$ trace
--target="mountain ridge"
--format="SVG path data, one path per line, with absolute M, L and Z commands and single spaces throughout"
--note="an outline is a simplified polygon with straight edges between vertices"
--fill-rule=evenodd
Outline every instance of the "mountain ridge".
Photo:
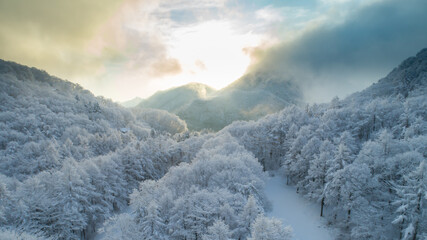
M 427 48 L 424 48 L 415 55 L 404 60 L 387 75 L 363 90 L 352 94 L 347 98 L 350 100 L 357 97 L 360 97 L 368 99 L 374 97 L 380 97 L 398 95 L 402 95 L 402 97 L 407 98 L 409 94 L 416 95 L 423 94 L 427 88 Z
M 289 105 L 302 103 L 302 95 L 300 89 L 295 83 L 293 79 L 286 79 L 281 76 L 270 73 L 255 73 L 245 75 L 226 87 L 217 91 L 213 91 L 205 97 L 195 96 L 185 96 L 183 89 L 191 89 L 191 84 L 156 93 L 151 97 L 139 104 L 136 108 L 156 108 L 169 111 L 177 115 L 187 122 L 189 129 L 196 130 L 207 129 L 219 130 L 234 121 L 239 120 L 255 120 L 268 114 L 276 112 Z M 191 83 L 199 87 L 200 83 Z
M 185 85 L 177 87 L 172 88 L 167 90 L 159 91 L 150 97 L 141 101 L 136 107 L 141 108 L 151 108 L 165 110 L 174 113 L 181 108 L 189 104 L 195 100 L 204 99 L 210 97 L 210 95 L 216 91 L 216 90 L 207 85 L 200 83 L 190 83 Z M 180 98 L 177 97 L 180 96 Z

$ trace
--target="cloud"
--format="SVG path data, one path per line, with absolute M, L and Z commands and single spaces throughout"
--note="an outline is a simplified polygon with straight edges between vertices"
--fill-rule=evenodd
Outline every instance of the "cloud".
M 291 25 L 298 25 L 299 23 L 304 22 L 310 19 L 315 18 L 316 14 L 312 11 L 307 8 L 298 6 L 297 7 L 285 6 L 280 7 L 276 7 L 269 5 L 256 11 L 255 14 L 257 19 L 262 20 L 268 23 L 283 22 L 288 26 Z
M 166 59 L 153 63 L 152 68 L 151 66 L 152 72 L 149 74 L 154 77 L 160 77 L 165 76 L 171 74 L 177 74 L 181 72 L 181 67 L 178 61 L 178 60 L 172 58 L 170 59 Z
M 155 25 L 157 20 L 152 15 L 159 5 L 159 1 L 113 0 L 92 0 L 60 1 L 39 0 L 36 5 L 30 0 L 0 0 L 0 58 L 13 61 L 47 70 L 51 74 L 79 83 L 97 94 L 106 95 L 111 98 L 115 96 L 107 94 L 114 92 L 114 88 L 110 87 L 110 92 L 103 92 L 107 85 L 114 86 L 113 81 L 118 81 L 123 85 L 125 81 L 116 79 L 126 72 L 133 72 L 143 78 L 155 77 L 171 74 L 176 74 L 181 69 L 178 60 L 169 57 L 162 37 Z M 145 29 L 139 29 L 143 24 Z
M 37 2 L 20 0 L 0 0 L 0 57 L 9 60 L 11 60 L 30 65 L 44 68 L 60 75 L 71 75 L 77 69 L 82 72 L 92 71 L 94 67 L 102 65 L 102 60 L 97 57 L 88 59 L 88 55 L 82 50 L 87 42 L 96 32 L 99 27 L 109 18 L 113 15 L 122 2 L 118 0 L 101 0 L 87 1 L 83 0 L 67 1 L 61 1 L 39 0 Z
M 259 19 L 269 22 L 280 22 L 284 20 L 284 17 L 279 10 L 280 9 L 275 8 L 270 5 L 268 6 L 256 11 L 256 18 Z
M 273 71 L 296 77 L 305 88 L 307 98 L 311 101 L 325 101 L 336 95 L 343 96 L 348 93 L 361 89 L 385 74 L 405 58 L 416 53 L 427 41 L 424 29 L 426 4 L 421 0 L 400 1 L 396 0 L 291 0 L 287 1 L 223 0 L 90 0 L 59 1 L 38 0 L 36 5 L 32 0 L 0 0 L 0 58 L 44 69 L 50 73 L 81 84 L 95 93 L 118 100 L 123 100 L 137 96 L 145 97 L 159 90 L 193 81 L 197 81 L 220 87 L 241 76 L 249 64 L 248 53 L 253 57 L 253 63 L 248 71 Z
M 321 21 L 314 21 L 315 24 L 308 24 L 300 31 L 295 33 L 295 37 L 290 41 L 286 41 L 267 49 L 260 48 L 253 50 L 254 63 L 249 71 L 272 71 L 287 75 L 291 75 L 300 82 L 305 89 L 306 98 L 310 101 L 328 101 L 335 95 L 342 97 L 357 90 L 361 90 L 385 75 L 406 58 L 415 54 L 427 45 L 427 35 L 425 23 L 427 22 L 427 3 L 423 0 L 410 0 L 406 1 L 390 0 L 388 1 L 376 1 L 366 2 L 359 7 L 351 9 L 344 15 L 334 8 L 327 11 L 327 15 L 320 17 Z
M 224 18 L 228 11 L 225 6 L 227 0 L 82 0 L 64 1 L 38 0 L 36 4 L 31 0 L 0 0 L 0 58 L 43 69 L 54 75 L 79 83 L 95 93 L 119 100 L 136 96 L 146 96 L 161 88 L 166 88 L 172 84 L 182 84 L 186 82 L 173 82 L 173 79 L 165 80 L 166 78 L 180 74 L 185 70 L 180 59 L 171 55 L 176 40 L 174 38 L 179 29 L 192 29 L 205 22 Z M 207 67 L 205 59 L 201 59 L 200 63 L 195 65 L 199 71 Z

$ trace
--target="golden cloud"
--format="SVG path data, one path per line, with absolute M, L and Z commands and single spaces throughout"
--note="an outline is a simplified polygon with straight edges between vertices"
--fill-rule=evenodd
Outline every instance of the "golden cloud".
M 98 32 L 101 26 L 113 16 L 123 3 L 123 0 L 75 0 L 71 1 L 61 0 L 54 1 L 46 0 L 0 0 L 0 57 L 5 59 L 45 69 L 54 74 L 64 77 L 69 77 L 76 72 L 83 73 L 92 71 L 101 65 L 103 56 L 93 56 L 87 52 L 85 46 Z

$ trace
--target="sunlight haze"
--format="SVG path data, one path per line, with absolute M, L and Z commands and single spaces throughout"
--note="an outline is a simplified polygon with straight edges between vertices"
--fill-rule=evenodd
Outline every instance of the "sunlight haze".
M 118 101 L 123 101 L 138 97 L 147 98 L 159 90 L 163 90 L 193 82 L 203 83 L 219 90 L 250 72 L 275 72 L 285 79 L 292 78 L 301 84 L 307 102 L 325 102 L 336 96 L 342 97 L 364 88 L 385 74 L 402 59 L 416 53 L 425 44 L 423 1 L 411 0 L 406 4 L 393 0 L 336 1 L 332 0 L 276 1 L 208 0 L 154 0 L 150 1 L 134 0 L 55 1 L 41 0 L 35 4 L 30 1 L 0 0 L 0 58 L 45 70 L 51 74 L 79 84 L 96 94 Z M 383 40 L 385 35 L 388 39 L 386 45 Z M 401 48 L 402 41 L 408 44 Z M 381 21 L 384 16 L 389 21 Z

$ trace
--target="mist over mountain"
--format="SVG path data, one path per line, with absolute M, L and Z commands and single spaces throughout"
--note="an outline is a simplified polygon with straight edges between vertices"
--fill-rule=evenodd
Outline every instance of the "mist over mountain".
M 125 107 L 129 108 L 134 107 L 140 103 L 143 99 L 139 97 L 136 97 L 127 101 L 121 102 L 119 104 Z
M 153 108 L 165 110 L 173 113 L 177 113 L 181 110 L 184 109 L 194 101 L 206 99 L 210 97 L 215 91 L 214 89 L 206 85 L 199 83 L 190 83 L 183 86 L 178 87 L 170 89 L 164 91 L 160 91 L 156 93 L 148 99 L 144 99 L 138 106 L 140 108 Z
M 142 101 L 136 108 L 152 108 L 165 110 L 177 115 L 187 123 L 188 128 L 192 130 L 211 129 L 217 131 L 237 120 L 255 120 L 266 115 L 277 112 L 289 105 L 300 105 L 304 103 L 301 87 L 296 79 L 280 74 L 269 72 L 256 72 L 244 76 L 221 90 L 217 91 L 205 85 L 194 83 L 164 91 L 160 91 L 148 99 Z M 356 97 L 364 97 L 369 101 L 374 97 L 400 94 L 406 97 L 413 90 L 418 90 L 411 94 L 422 94 L 425 90 L 425 79 L 427 51 L 425 48 L 415 56 L 404 61 L 384 78 L 361 92 L 355 93 L 348 97 L 347 102 Z
M 192 130 L 211 129 L 217 131 L 236 120 L 254 120 L 266 115 L 280 110 L 289 105 L 302 103 L 302 95 L 299 88 L 292 79 L 283 79 L 282 76 L 269 73 L 257 73 L 244 76 L 223 89 L 216 91 L 206 85 L 200 84 L 190 84 L 157 93 L 140 103 L 136 108 L 154 108 L 166 110 L 175 114 L 187 122 L 188 128 Z

